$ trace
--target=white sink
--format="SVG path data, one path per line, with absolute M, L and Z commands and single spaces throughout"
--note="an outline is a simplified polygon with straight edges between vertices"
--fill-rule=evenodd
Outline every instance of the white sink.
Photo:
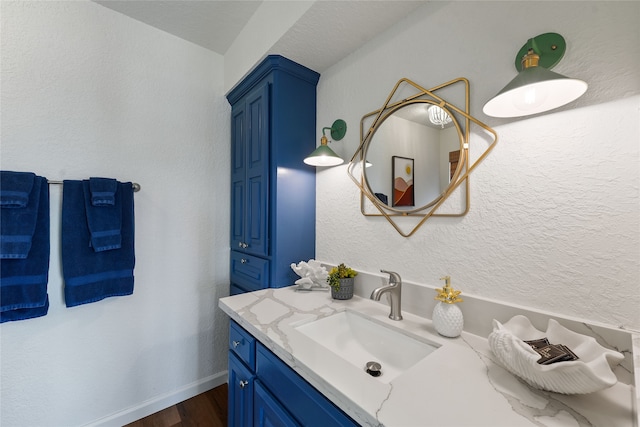
M 351 311 L 342 311 L 327 317 L 297 326 L 296 330 L 334 353 L 360 370 L 366 375 L 366 364 L 372 361 L 381 364 L 381 375 L 377 377 L 380 381 L 387 383 L 403 373 L 434 351 L 439 346 L 409 336 L 394 328 Z

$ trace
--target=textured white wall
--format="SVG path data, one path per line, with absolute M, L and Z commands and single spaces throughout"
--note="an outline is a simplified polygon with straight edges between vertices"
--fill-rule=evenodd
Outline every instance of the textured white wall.
M 163 398 L 165 405 L 180 392 L 195 390 L 199 384 L 225 381 L 226 357 L 228 320 L 217 307 L 217 298 L 228 295 L 228 245 L 229 107 L 223 95 L 223 57 L 90 2 L 2 2 L 2 88 L 1 169 L 33 171 L 54 180 L 103 176 L 139 182 L 143 190 L 135 194 L 137 259 L 134 294 L 68 309 L 63 305 L 59 242 L 61 187 L 51 186 L 52 247 L 49 292 L 51 307 L 46 317 L 1 325 L 1 426 L 77 426 Z
M 317 259 L 332 263 L 344 262 L 363 271 L 377 273 L 382 268 L 399 272 L 405 280 L 439 287 L 439 277 L 451 274 L 454 286 L 467 293 L 600 322 L 640 329 L 640 230 L 639 165 L 640 51 L 636 45 L 640 35 L 636 21 L 640 8 L 638 2 L 538 2 L 533 9 L 530 2 L 434 2 L 322 74 L 318 89 L 318 129 L 342 117 L 350 126 L 345 139 L 330 146 L 348 160 L 358 146 L 360 117 L 380 107 L 397 81 L 405 76 L 428 88 L 460 76 L 470 78 L 473 116 L 478 113 L 482 103 L 514 77 L 513 58 L 526 39 L 553 30 L 566 36 L 569 51 L 555 71 L 579 77 L 581 67 L 600 73 L 590 83 L 590 96 L 624 92 L 625 99 L 580 108 L 568 107 L 562 111 L 508 123 L 496 119 L 489 122 L 500 135 L 498 145 L 471 176 L 471 210 L 464 218 L 431 218 L 410 238 L 402 238 L 385 219 L 361 216 L 358 189 L 347 176 L 345 165 L 317 171 Z

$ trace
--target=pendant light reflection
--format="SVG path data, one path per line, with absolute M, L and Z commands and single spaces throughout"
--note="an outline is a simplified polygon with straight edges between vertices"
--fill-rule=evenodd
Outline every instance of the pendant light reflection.
M 436 105 L 431 105 L 428 109 L 429 120 L 435 125 L 439 125 L 443 128 L 452 121 L 451 117 L 445 110 L 440 107 Z
M 331 127 L 324 127 L 322 131 L 321 145 L 314 150 L 311 154 L 304 159 L 304 163 L 312 166 L 323 167 L 328 167 L 342 164 L 345 161 L 333 151 L 328 145 L 328 139 L 325 135 L 325 131 L 329 129 L 332 140 L 337 141 L 341 140 L 346 133 L 346 122 L 338 118 Z
M 554 33 L 546 33 L 531 39 L 520 50 L 516 58 L 516 68 L 520 73 L 494 97 L 484 105 L 483 112 L 489 116 L 498 117 L 518 117 L 541 113 L 566 105 L 583 95 L 586 91 L 588 86 L 586 82 L 561 75 L 549 70 L 562 59 L 566 49 L 566 42 L 560 34 Z

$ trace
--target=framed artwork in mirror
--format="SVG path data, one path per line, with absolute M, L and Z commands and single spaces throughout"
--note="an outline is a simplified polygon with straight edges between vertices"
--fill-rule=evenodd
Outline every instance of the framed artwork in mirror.
M 398 156 L 392 156 L 392 177 L 393 181 L 392 204 L 393 207 L 400 206 L 405 206 L 414 207 L 414 159 Z

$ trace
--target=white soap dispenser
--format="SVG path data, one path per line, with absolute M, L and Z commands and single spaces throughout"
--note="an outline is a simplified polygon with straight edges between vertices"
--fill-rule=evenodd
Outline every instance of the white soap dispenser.
M 445 276 L 439 280 L 445 280 L 445 285 L 442 289 L 437 288 L 438 295 L 434 298 L 439 301 L 434 309 L 432 317 L 433 325 L 438 333 L 446 337 L 456 337 L 460 335 L 462 331 L 464 321 L 462 312 L 456 303 L 463 301 L 459 296 L 462 291 L 457 291 L 450 287 L 450 276 Z

